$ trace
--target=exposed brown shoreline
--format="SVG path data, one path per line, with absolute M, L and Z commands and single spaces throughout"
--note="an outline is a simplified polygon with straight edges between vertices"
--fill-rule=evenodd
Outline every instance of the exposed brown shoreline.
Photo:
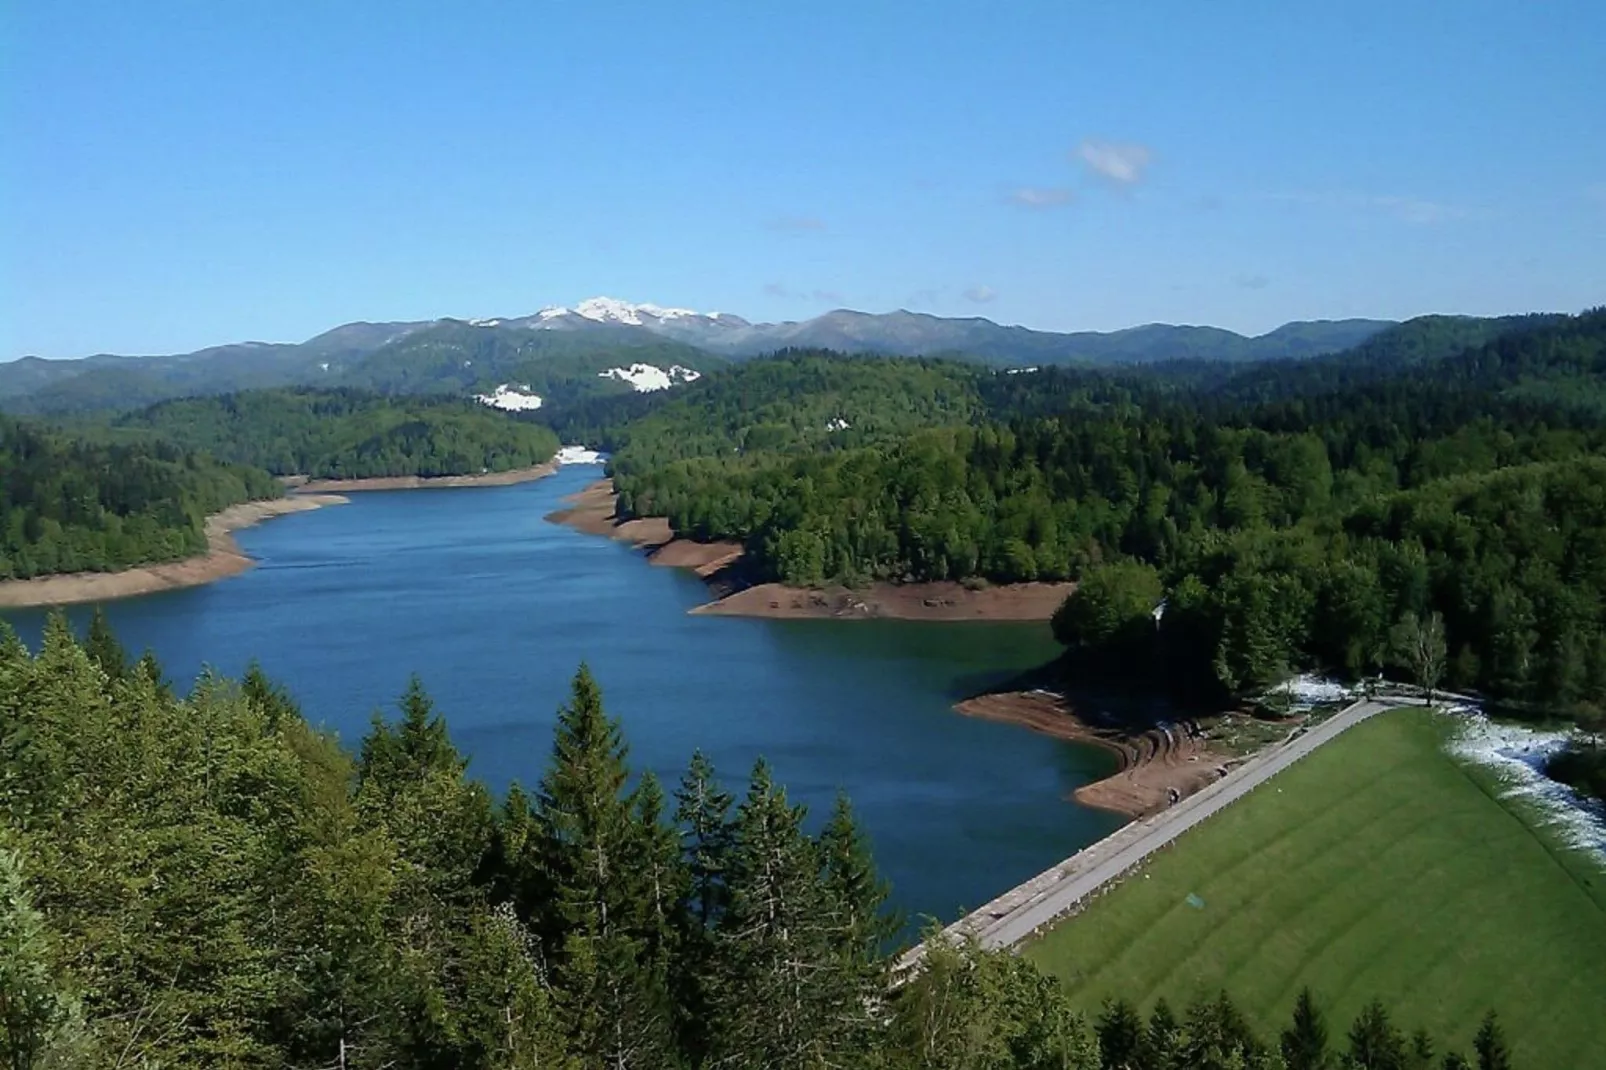
M 550 461 L 539 465 L 482 474 L 426 477 L 419 476 L 372 477 L 349 479 L 308 479 L 304 477 L 290 477 L 284 483 L 298 494 L 313 493 L 468 487 L 504 486 L 537 480 L 553 474 L 557 469 L 556 463 Z
M 570 505 L 545 517 L 551 521 L 625 542 L 645 551 L 651 564 L 692 569 L 708 582 L 715 599 L 690 611 L 696 614 L 736 616 L 776 619 L 898 619 L 902 620 L 1030 622 L 1047 620 L 1075 586 L 1068 583 L 1034 583 L 1001 585 L 971 589 L 952 581 L 909 584 L 876 583 L 860 590 L 837 586 L 820 589 L 797 588 L 775 583 L 748 584 L 741 574 L 742 546 L 732 542 L 703 543 L 677 537 L 665 518 L 619 519 L 611 480 L 604 479 L 565 499 Z
M 1221 777 L 1234 758 L 1210 750 L 1207 744 L 1178 727 L 1135 730 L 1093 724 L 1077 715 L 1063 695 L 1045 690 L 992 693 L 961 701 L 955 708 L 964 715 L 1020 725 L 1060 739 L 1099 746 L 1117 756 L 1120 766 L 1113 775 L 1076 789 L 1072 796 L 1078 803 L 1139 819 L 1171 806 L 1173 789 L 1177 799 L 1185 798 Z
M 348 499 L 334 494 L 297 494 L 283 498 L 237 504 L 207 518 L 205 527 L 209 548 L 206 553 L 179 561 L 146 565 L 115 572 L 82 572 L 0 582 L 0 607 L 15 608 L 110 600 L 167 590 L 201 585 L 246 571 L 256 562 L 241 551 L 231 533 L 277 516 L 345 503 Z

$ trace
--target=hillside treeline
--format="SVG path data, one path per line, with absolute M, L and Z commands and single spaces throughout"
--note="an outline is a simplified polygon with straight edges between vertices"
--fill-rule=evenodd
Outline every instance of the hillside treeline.
M 76 571 L 109 571 L 155 561 L 175 560 L 206 550 L 205 515 L 243 501 L 280 496 L 282 487 L 266 473 L 242 466 L 222 464 L 164 442 L 117 444 L 91 441 L 0 417 L 0 580 Z
M 501 471 L 547 462 L 558 449 L 558 440 L 549 428 L 512 417 L 468 400 L 380 395 L 354 390 L 299 389 L 261 390 L 164 402 L 118 419 L 117 427 L 151 431 L 167 439 L 230 461 L 256 466 L 278 475 L 300 474 L 323 478 L 358 478 L 388 476 L 448 476 Z
M 0 627 L 0 1058 L 13 1070 L 65 1067 L 616 1068 L 959 1068 L 1213 1070 L 1343 1065 L 1374 1068 L 1469 1067 L 1458 1055 L 1438 1061 L 1433 1037 L 1405 1035 L 1375 1003 L 1340 1037 L 1306 995 L 1279 1036 L 1258 1035 L 1226 995 L 1148 1014 L 1119 999 L 1093 1022 L 1072 1011 L 1059 984 L 1021 959 L 967 948 L 936 948 L 911 983 L 889 991 L 893 918 L 867 846 L 844 800 L 816 832 L 760 761 L 737 799 L 698 755 L 672 792 L 628 767 L 622 732 L 583 667 L 558 718 L 550 759 L 538 784 L 497 800 L 471 778 L 422 688 L 410 686 L 395 722 L 377 719 L 354 755 L 306 723 L 287 694 L 254 668 L 239 682 L 206 674 L 186 698 L 175 694 L 150 656 L 131 664 L 100 618 L 80 643 L 57 615 L 35 655 Z M 1464 1025 L 1484 1068 L 1512 1065 L 1494 1019 Z
M 1370 673 L 1399 661 L 1394 631 L 1402 622 L 1442 620 L 1447 651 L 1438 678 L 1508 698 L 1563 704 L 1606 695 L 1606 546 L 1600 542 L 1606 437 L 1606 312 L 1519 322 L 1492 340 L 1449 357 L 1408 361 L 1387 378 L 1346 370 L 1339 358 L 1259 370 L 1276 386 L 1266 401 L 1242 382 L 1216 394 L 1168 382 L 1071 371 L 992 376 L 977 388 L 986 416 L 968 425 L 886 433 L 853 449 L 763 450 L 716 422 L 693 420 L 687 398 L 633 424 L 614 463 L 622 503 L 631 513 L 667 516 L 676 529 L 699 538 L 738 538 L 766 577 L 801 585 L 867 581 L 1084 579 L 1115 563 L 1146 598 L 1147 641 L 1117 652 L 1142 664 L 1159 649 L 1191 680 L 1241 692 L 1309 665 Z M 1418 348 L 1450 345 L 1466 327 L 1452 322 L 1411 343 Z M 1084 649 L 1107 641 L 1111 634 L 1066 636 Z M 1284 396 L 1283 385 L 1303 376 L 1309 390 Z M 784 384 L 787 394 L 807 394 L 800 379 Z M 1155 630 L 1151 614 L 1162 598 L 1168 603 Z

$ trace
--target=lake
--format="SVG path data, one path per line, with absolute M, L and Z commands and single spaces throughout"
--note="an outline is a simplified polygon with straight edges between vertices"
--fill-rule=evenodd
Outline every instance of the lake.
M 254 657 L 299 700 L 306 715 L 355 746 L 377 708 L 391 712 L 411 673 L 418 673 L 476 774 L 498 791 L 514 780 L 533 786 L 546 764 L 554 716 L 578 664 L 588 662 L 603 689 L 606 708 L 622 721 L 635 769 L 652 768 L 671 792 L 694 749 L 702 748 L 733 790 L 740 790 L 756 757 L 765 756 L 794 801 L 806 803 L 817 826 L 838 790 L 848 792 L 903 911 L 950 920 L 1117 828 L 1121 819 L 1066 801 L 1073 789 L 1113 770 L 1109 755 L 1014 727 L 969 719 L 952 711 L 954 701 L 1052 657 L 1057 649 L 1045 625 L 747 620 L 686 614 L 707 598 L 703 584 L 688 572 L 651 566 L 636 550 L 542 520 L 563 498 L 598 477 L 598 468 L 574 465 L 543 481 L 507 487 L 361 493 L 350 504 L 276 519 L 236 535 L 259 567 L 213 585 L 108 603 L 107 615 L 130 652 L 153 649 L 174 682 L 188 682 L 206 666 L 237 676 Z M 31 647 L 36 645 L 44 616 L 41 611 L 2 611 Z M 77 606 L 70 615 L 82 627 L 90 608 Z

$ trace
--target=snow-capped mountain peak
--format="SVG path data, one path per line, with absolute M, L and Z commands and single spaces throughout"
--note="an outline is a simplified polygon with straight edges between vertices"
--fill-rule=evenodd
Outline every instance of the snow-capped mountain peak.
M 643 326 L 649 321 L 662 321 L 701 316 L 693 310 L 663 307 L 648 303 L 639 304 L 608 297 L 595 297 L 582 301 L 575 308 L 550 307 L 542 310 L 536 315 L 542 320 L 548 320 L 567 315 L 575 315 L 598 323 L 612 323 L 633 326 Z

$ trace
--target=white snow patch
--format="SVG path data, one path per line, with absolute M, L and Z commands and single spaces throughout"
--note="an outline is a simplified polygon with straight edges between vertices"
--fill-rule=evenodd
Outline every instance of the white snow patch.
M 579 445 L 568 445 L 560 448 L 553 461 L 559 465 L 585 465 L 605 463 L 606 459 L 604 454 Z
M 628 382 L 637 392 L 648 392 L 666 389 L 677 383 L 689 383 L 701 377 L 699 372 L 679 365 L 671 365 L 667 370 L 646 363 L 635 363 L 626 368 L 610 368 L 598 373 L 598 377 Z
M 1013 375 L 1027 373 L 1033 373 L 1039 371 L 1038 366 L 1032 366 L 1028 367 L 1005 369 L 1006 374 Z
M 554 306 L 544 308 L 537 313 L 537 317 L 541 320 L 544 321 L 572 314 L 568 308 Z
M 330 366 L 329 362 L 320 362 L 319 366 L 321 370 L 325 371 L 329 370 Z
M 494 327 L 504 322 L 499 318 L 492 318 L 488 319 L 477 319 L 469 321 L 471 325 L 479 327 Z
M 830 432 L 850 429 L 851 424 L 843 418 L 839 417 L 831 420 L 825 425 L 825 430 Z
M 527 385 L 500 384 L 489 394 L 475 395 L 475 400 L 484 405 L 506 411 L 532 411 L 542 407 L 543 401 L 541 397 L 530 392 L 531 388 Z
M 1355 697 L 1356 689 L 1334 680 L 1309 674 L 1300 674 L 1268 690 L 1260 697 L 1264 700 L 1287 701 L 1289 711 L 1307 711 L 1316 706 L 1347 702 Z M 1155 619 L 1159 620 L 1166 606 L 1163 600 L 1155 609 Z
M 1579 736 L 1571 730 L 1547 730 L 1494 722 L 1481 712 L 1457 710 L 1459 726 L 1447 749 L 1452 756 L 1494 770 L 1507 787 L 1502 796 L 1529 801 L 1541 816 L 1543 826 L 1554 829 L 1565 844 L 1589 852 L 1606 863 L 1606 807 L 1547 777 L 1542 770 L 1547 759 Z

